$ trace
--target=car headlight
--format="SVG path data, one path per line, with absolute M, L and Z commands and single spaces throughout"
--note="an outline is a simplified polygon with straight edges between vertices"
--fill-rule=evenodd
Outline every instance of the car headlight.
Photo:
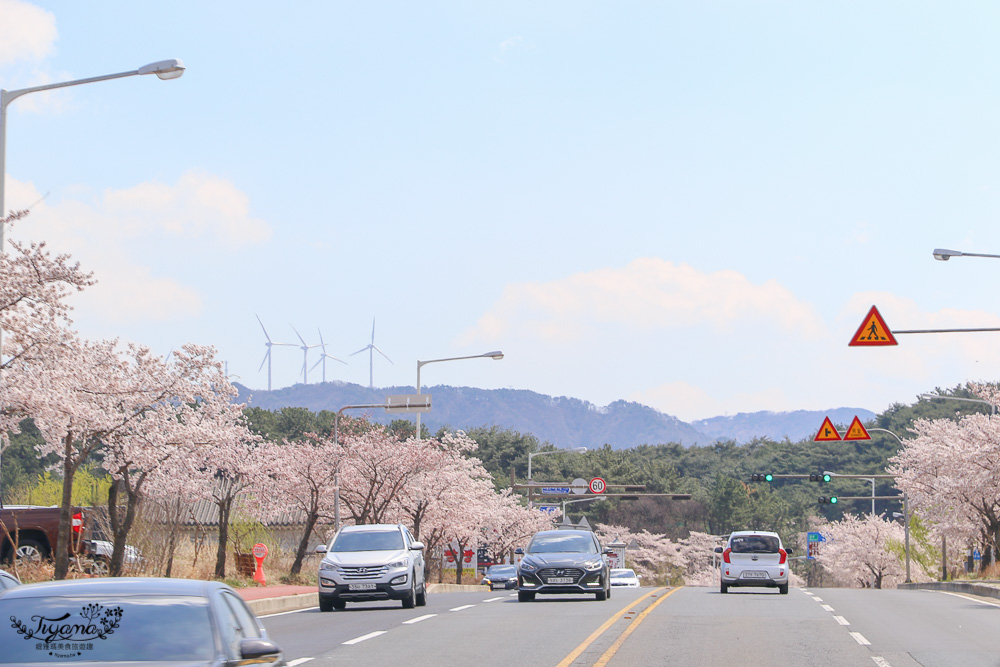
M 603 561 L 598 560 L 595 561 L 584 563 L 584 568 L 591 571 L 597 570 L 603 568 Z
M 326 561 L 321 561 L 319 568 L 320 572 L 335 572 L 339 570 L 339 568 L 336 564 Z
M 408 563 L 406 559 L 403 559 L 390 563 L 389 563 L 387 567 L 392 568 L 398 568 L 407 567 Z
M 523 561 L 520 565 L 521 570 L 529 572 L 533 572 L 537 569 L 535 565 L 528 561 Z

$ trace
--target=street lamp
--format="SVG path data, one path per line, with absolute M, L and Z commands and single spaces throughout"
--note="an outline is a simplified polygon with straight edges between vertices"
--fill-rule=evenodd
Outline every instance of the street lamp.
M 388 404 L 360 404 L 358 405 L 349 405 L 341 407 L 334 416 L 334 441 L 335 445 L 339 446 L 339 429 L 338 431 L 339 418 L 345 410 L 352 409 L 366 409 L 387 408 Z M 338 462 L 335 474 L 334 487 L 334 528 L 335 532 L 339 531 L 341 522 L 340 511 L 340 483 L 339 470 L 340 462 Z
M 905 583 L 911 583 L 909 524 L 910 520 L 907 495 L 904 490 L 903 495 L 904 535 L 906 575 Z M 868 427 L 868 431 L 874 431 L 886 433 L 893 436 L 902 446 L 903 440 L 894 432 L 888 429 L 872 427 Z
M 132 71 L 118 73 L 9 91 L 0 88 L 0 254 L 4 253 L 5 233 L 7 212 L 5 202 L 5 162 L 7 106 L 17 98 L 30 93 L 137 75 L 155 74 L 158 78 L 166 80 L 180 77 L 186 68 L 178 58 L 150 63 Z M 3 332 L 0 328 L 0 365 L 2 365 L 2 348 Z
M 528 452 L 528 482 L 531 483 L 532 479 L 532 470 L 531 461 L 534 456 L 549 454 L 565 453 L 569 452 L 584 453 L 588 451 L 586 447 L 578 447 L 567 449 L 560 449 L 536 452 Z
M 952 257 L 970 256 L 975 257 L 1000 258 L 1000 255 L 992 254 L 971 253 L 946 249 L 934 249 L 933 252 L 934 259 L 941 261 L 947 261 Z
M 155 74 L 159 78 L 165 80 L 179 78 L 185 70 L 183 63 L 177 59 L 170 59 L 147 64 L 135 70 L 27 88 L 9 91 L 0 89 L 0 221 L 7 216 L 4 196 L 5 176 L 6 110 L 8 105 L 16 99 L 24 95 L 31 93 L 125 77 L 139 75 Z M 4 250 L 4 225 L 0 222 L 0 253 Z
M 988 401 L 980 399 L 975 399 L 927 393 L 918 394 L 918 398 L 929 400 L 939 399 L 960 401 L 978 403 L 984 404 L 990 406 L 992 416 L 996 416 L 997 409 L 996 405 Z
M 459 357 L 435 359 L 423 361 L 417 360 L 416 394 L 420 395 L 421 382 L 420 377 L 421 368 L 426 364 L 452 361 L 483 358 L 490 358 L 494 360 L 499 360 L 503 359 L 504 355 L 502 351 L 497 350 L 477 355 L 463 356 Z M 421 440 L 421 413 L 417 411 L 416 424 L 416 439 Z
M 566 505 L 574 503 L 586 502 L 598 500 L 604 500 L 607 498 L 603 496 L 599 496 L 595 497 L 590 497 L 572 500 L 562 500 L 562 524 L 565 525 L 567 517 L 566 512 Z

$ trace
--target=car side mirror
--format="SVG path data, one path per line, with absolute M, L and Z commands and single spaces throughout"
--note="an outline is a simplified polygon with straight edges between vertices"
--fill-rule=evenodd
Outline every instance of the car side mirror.
M 515 549 L 514 553 L 517 555 L 524 555 L 524 551 L 523 548 L 519 547 Z
M 721 547 L 716 547 L 714 550 L 715 553 L 723 553 L 724 549 Z
M 324 544 L 318 544 L 315 549 L 315 553 L 326 553 L 328 547 Z
M 281 649 L 276 643 L 268 639 L 258 638 L 242 638 L 239 644 L 241 658 L 245 660 L 259 660 L 265 658 L 272 658 L 281 654 Z
M 425 546 L 422 542 L 416 541 L 415 541 L 411 543 L 410 548 L 412 550 L 424 550 Z
M 793 552 L 793 548 L 789 547 L 785 547 L 786 554 L 792 554 Z

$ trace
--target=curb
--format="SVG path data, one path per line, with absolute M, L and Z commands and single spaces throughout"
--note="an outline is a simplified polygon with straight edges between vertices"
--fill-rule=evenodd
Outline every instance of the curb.
M 248 605 L 256 615 L 261 616 L 318 607 L 318 592 L 256 599 L 246 601 Z M 484 587 L 477 585 L 465 585 L 428 583 L 427 588 L 427 594 L 463 592 L 482 592 Z
M 926 582 L 922 583 L 906 583 L 898 584 L 896 588 L 912 590 L 919 589 L 958 592 L 980 596 L 1000 599 L 1000 587 L 995 585 L 965 582 Z

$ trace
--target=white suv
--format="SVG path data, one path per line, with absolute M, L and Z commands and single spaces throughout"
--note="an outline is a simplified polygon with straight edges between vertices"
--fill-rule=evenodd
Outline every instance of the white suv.
M 725 548 L 717 547 L 714 552 L 723 554 L 720 569 L 720 592 L 724 594 L 728 592 L 729 587 L 778 587 L 780 594 L 787 594 L 789 573 L 788 555 L 792 550 L 783 548 L 778 533 L 761 531 L 738 531 L 730 534 Z
M 321 611 L 344 610 L 348 601 L 401 600 L 403 608 L 426 605 L 426 582 L 424 578 L 423 544 L 413 539 L 408 529 L 400 524 L 344 525 L 327 545 L 319 545 L 315 551 L 325 554 L 319 566 L 319 606 Z

